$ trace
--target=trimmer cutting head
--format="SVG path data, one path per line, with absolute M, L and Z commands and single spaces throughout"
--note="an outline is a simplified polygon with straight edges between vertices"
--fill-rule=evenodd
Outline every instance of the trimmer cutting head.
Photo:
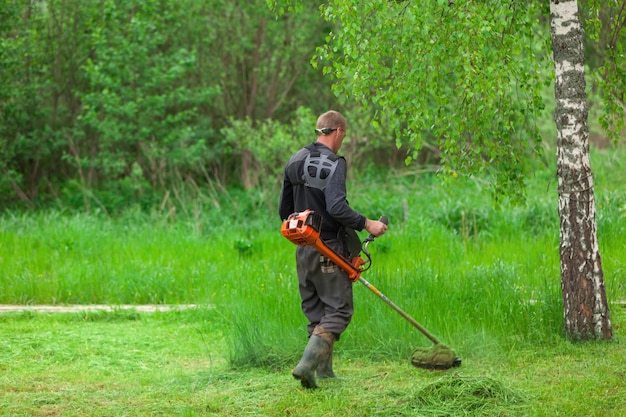
M 425 369 L 433 369 L 442 370 L 449 369 L 453 367 L 459 367 L 461 364 L 461 358 L 457 357 L 455 352 L 444 344 L 439 343 L 427 348 L 425 347 L 416 348 L 412 354 L 411 361 L 413 366 Z

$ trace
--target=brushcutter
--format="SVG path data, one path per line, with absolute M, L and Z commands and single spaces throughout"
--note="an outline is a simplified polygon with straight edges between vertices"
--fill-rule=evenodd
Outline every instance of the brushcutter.
M 360 275 L 371 267 L 371 256 L 368 250 L 368 245 L 376 238 L 372 233 L 361 243 L 361 250 L 367 259 L 363 259 L 360 255 L 349 260 L 326 245 L 320 237 L 322 217 L 311 210 L 304 211 L 291 214 L 288 219 L 282 223 L 281 232 L 283 236 L 293 243 L 300 246 L 312 246 L 346 272 L 349 278 L 353 282 L 359 281 L 374 293 L 429 339 L 435 345 L 429 348 L 418 348 L 414 350 L 411 360 L 412 365 L 420 368 L 431 369 L 446 369 L 461 366 L 461 360 L 453 350 L 443 344 L 414 319 L 406 313 L 375 287 Z M 388 220 L 385 216 L 381 216 L 380 221 L 387 224 Z

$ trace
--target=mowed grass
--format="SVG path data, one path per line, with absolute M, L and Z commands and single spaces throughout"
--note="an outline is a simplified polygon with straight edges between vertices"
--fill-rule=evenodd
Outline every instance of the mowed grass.
M 371 174 L 349 184 L 351 205 L 372 217 L 386 214 L 392 223 L 388 233 L 370 245 L 374 265 L 363 276 L 464 358 L 462 367 L 445 372 L 419 371 L 408 364 L 413 349 L 431 342 L 363 286 L 355 283 L 356 315 L 337 347 L 336 367 L 346 380 L 325 383 L 321 391 L 302 391 L 289 374 L 306 344 L 305 322 L 299 309 L 293 245 L 280 236 L 278 221 L 273 193 L 237 192 L 191 216 L 141 212 L 132 208 L 115 219 L 60 210 L 32 213 L 4 213 L 0 218 L 0 303 L 35 304 L 197 304 L 196 310 L 148 314 L 123 311 L 58 315 L 17 313 L 0 316 L 0 414 L 5 415 L 346 415 L 363 416 L 386 415 L 623 415 L 626 395 L 623 302 L 626 298 L 626 174 L 622 150 L 594 152 L 599 239 L 615 337 L 611 342 L 572 343 L 563 338 L 558 249 L 558 221 L 553 167 L 538 168 L 530 179 L 526 205 L 516 207 L 504 202 L 496 208 L 483 181 L 460 178 L 444 185 L 437 178 L 396 172 Z
M 148 314 L 120 311 L 107 313 L 55 314 L 16 313 L 0 316 L 0 415 L 7 416 L 368 416 L 620 416 L 626 412 L 626 346 L 621 330 L 625 322 L 624 310 L 615 309 L 614 317 L 618 335 L 614 341 L 575 344 L 560 340 L 548 346 L 513 349 L 507 355 L 493 355 L 479 352 L 464 358 L 463 366 L 447 371 L 428 371 L 412 367 L 407 359 L 369 359 L 339 353 L 335 361 L 335 370 L 343 379 L 339 381 L 321 381 L 319 391 L 304 390 L 290 375 L 290 367 L 234 369 L 226 360 L 228 347 L 219 313 L 209 309 Z

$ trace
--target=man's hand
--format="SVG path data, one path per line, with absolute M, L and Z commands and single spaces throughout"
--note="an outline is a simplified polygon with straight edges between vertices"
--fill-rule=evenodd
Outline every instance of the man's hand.
M 380 236 L 386 232 L 388 227 L 387 224 L 384 223 L 380 221 L 374 220 L 366 219 L 365 225 L 365 229 L 370 233 L 376 237 Z

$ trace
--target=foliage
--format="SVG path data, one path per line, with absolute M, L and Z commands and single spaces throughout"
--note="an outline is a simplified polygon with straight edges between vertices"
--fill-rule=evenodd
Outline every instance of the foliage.
M 507 192 L 521 198 L 528 151 L 536 148 L 540 139 L 536 124 L 543 106 L 540 94 L 544 79 L 549 79 L 549 73 L 541 69 L 542 45 L 535 31 L 539 26 L 535 7 L 497 7 L 489 2 L 473 2 L 458 4 L 441 1 L 424 4 L 373 0 L 364 2 L 329 1 L 322 11 L 327 20 L 342 22 L 328 38 L 315 61 L 336 78 L 335 91 L 339 96 L 348 91 L 365 103 L 372 103 L 381 109 L 377 122 L 395 127 L 398 144 L 411 144 L 417 151 L 425 143 L 435 145 L 441 150 L 444 167 L 451 174 L 473 175 L 482 172 L 491 173 L 495 195 Z
M 624 128 L 626 93 L 626 33 L 624 29 L 626 25 L 626 3 L 617 1 L 613 2 L 604 2 L 596 0 L 582 1 L 582 12 L 586 17 L 585 29 L 589 36 L 598 46 L 598 53 L 592 56 L 599 61 L 594 67 L 594 85 L 601 93 L 603 110 L 599 119 L 600 125 L 615 144 L 620 140 Z
M 278 143 L 286 133 L 295 141 L 305 137 L 311 126 L 294 127 L 331 107 L 346 113 L 351 129 L 343 151 L 351 165 L 362 170 L 398 166 L 407 158 L 436 170 L 441 162 L 450 175 L 477 175 L 489 181 L 495 193 L 512 188 L 522 193 L 521 178 L 527 174 L 529 158 L 537 144 L 537 128 L 550 119 L 549 112 L 538 113 L 552 98 L 544 94 L 551 77 L 541 60 L 547 57 L 545 5 L 496 7 L 495 2 L 390 2 L 381 0 L 328 2 L 321 8 L 313 2 L 281 0 L 223 2 L 130 0 L 21 2 L 10 0 L 0 4 L 0 57 L 3 63 L 0 73 L 0 203 L 1 207 L 37 207 L 53 205 L 116 214 L 137 203 L 145 210 L 181 208 L 183 196 L 210 199 L 223 186 L 240 185 L 247 190 L 267 185 L 254 173 L 277 171 L 277 160 L 291 148 L 262 147 L 259 138 L 277 133 L 277 138 L 265 137 L 265 144 Z M 589 36 L 599 41 L 588 53 L 604 93 L 603 105 L 616 114 L 620 107 L 623 36 L 614 3 L 585 1 Z M 621 118 L 603 116 L 602 124 L 618 132 Z M 335 95 L 330 91 L 333 80 L 309 64 L 315 54 L 314 64 L 335 76 Z M 268 159 L 257 156 L 278 150 Z M 305 117 L 298 108 L 309 108 Z
M 198 131 L 197 110 L 200 104 L 212 99 L 219 92 L 215 86 L 203 89 L 187 84 L 195 62 L 195 54 L 181 45 L 165 46 L 172 43 L 169 33 L 179 33 L 184 27 L 184 20 L 180 19 L 183 9 L 169 2 L 143 1 L 136 4 L 104 3 L 100 9 L 100 18 L 89 25 L 91 51 L 81 69 L 85 78 L 84 90 L 76 92 L 81 105 L 77 116 L 75 129 L 68 136 L 69 151 L 67 157 L 79 174 L 81 185 L 87 189 L 93 187 L 91 181 L 119 178 L 128 178 L 139 193 L 144 188 L 155 190 L 167 182 L 171 170 L 190 172 L 196 166 L 206 163 L 207 137 Z
M 248 167 L 248 177 L 245 182 L 251 185 L 258 186 L 262 189 L 272 189 L 281 179 L 285 163 L 296 150 L 308 143 L 313 141 L 314 135 L 311 134 L 311 126 L 315 125 L 316 116 L 307 108 L 299 108 L 290 124 L 284 124 L 272 119 L 267 119 L 256 122 L 250 119 L 231 119 L 229 125 L 221 129 L 224 145 L 228 148 L 228 152 L 241 157 L 246 153 L 250 154 L 251 161 Z
M 523 196 L 523 178 L 528 174 L 528 153 L 539 146 L 541 119 L 549 113 L 542 111 L 545 103 L 554 99 L 541 96 L 543 86 L 548 86 L 553 76 L 545 62 L 550 54 L 546 25 L 548 9 L 544 2 L 500 5 L 495 2 L 458 2 L 442 0 L 425 4 L 408 1 L 331 1 L 323 4 L 323 14 L 328 21 L 337 23 L 314 61 L 336 78 L 335 91 L 340 95 L 348 91 L 368 105 L 381 106 L 375 122 L 395 127 L 398 144 L 410 145 L 415 149 L 434 144 L 441 150 L 445 169 L 452 175 L 473 175 L 479 172 L 489 172 L 495 195 L 510 193 L 515 197 Z M 604 111 L 600 116 L 600 124 L 615 141 L 623 127 L 624 64 L 623 59 L 623 4 L 590 0 L 583 1 L 590 59 L 596 69 L 593 87 L 602 91 Z M 296 8 L 303 2 L 290 0 L 274 0 L 267 3 L 278 13 Z
M 36 14 L 34 3 L 24 6 L 23 2 L 13 1 L 4 1 L 0 6 L 0 59 L 2 63 L 0 75 L 0 196 L 15 194 L 21 199 L 28 202 L 29 198 L 22 190 L 23 185 L 37 183 L 42 171 L 46 169 L 46 163 L 39 163 L 42 157 L 55 155 L 51 159 L 57 158 L 55 138 L 47 122 L 48 115 L 53 109 L 42 104 L 41 92 L 51 93 L 52 83 L 45 76 L 45 67 L 40 66 L 40 58 L 44 51 L 39 42 L 42 37 L 33 32 L 30 25 L 22 24 L 21 15 L 29 16 Z M 28 169 L 23 169 L 30 159 L 39 162 L 30 165 Z M 40 191 L 38 185 L 33 191 L 34 196 Z
M 149 209 L 167 204 L 171 196 L 242 181 L 239 175 L 245 163 L 224 140 L 221 131 L 232 120 L 249 121 L 251 130 L 271 119 L 272 125 L 290 125 L 298 107 L 305 106 L 320 111 L 336 102 L 322 75 L 307 63 L 316 46 L 322 42 L 327 24 L 313 12 L 276 19 L 263 2 L 206 2 L 198 0 L 165 1 L 111 0 L 101 1 L 53 0 L 45 2 L 3 2 L 0 8 L 2 19 L 0 34 L 2 61 L 0 96 L 0 188 L 3 206 L 20 202 L 35 207 L 60 198 L 62 204 L 113 214 L 136 202 Z M 268 166 L 260 159 L 264 171 Z

